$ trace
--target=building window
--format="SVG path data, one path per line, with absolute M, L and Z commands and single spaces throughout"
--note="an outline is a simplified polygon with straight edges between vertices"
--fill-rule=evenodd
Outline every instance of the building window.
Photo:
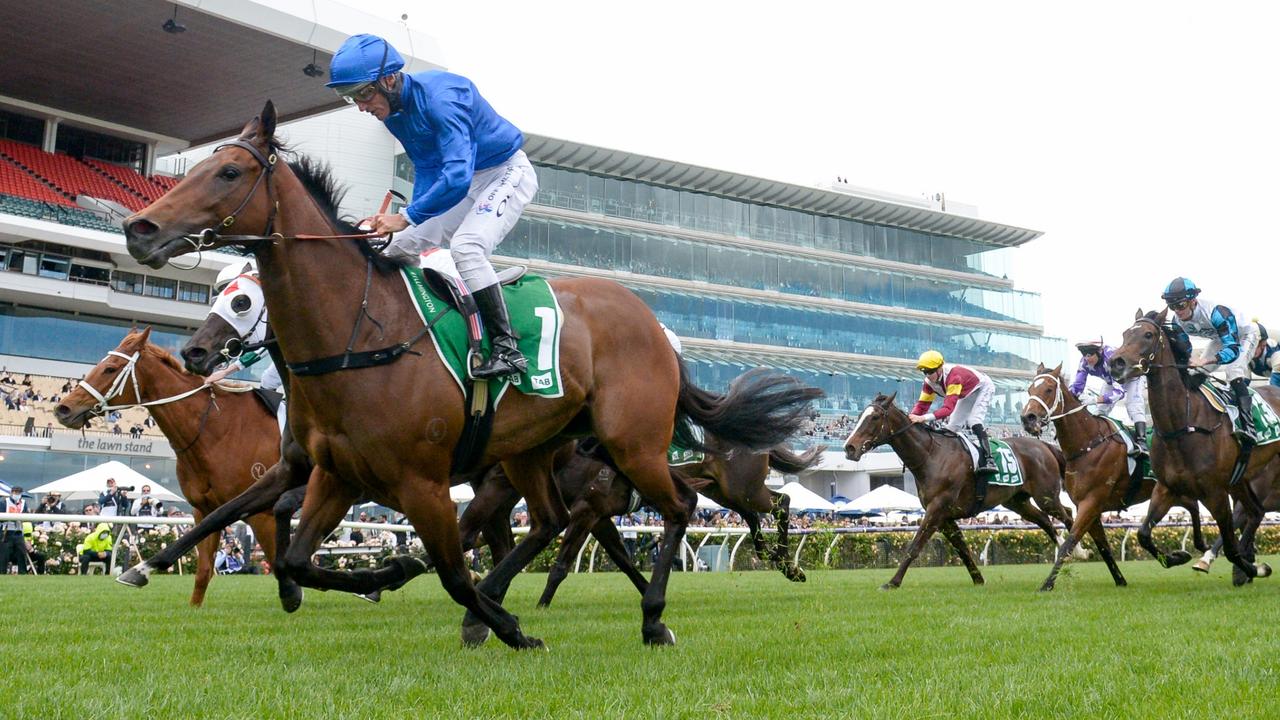
M 178 300 L 191 303 L 206 304 L 209 302 L 209 295 L 210 291 L 209 286 L 203 284 L 180 281 L 178 285 Z
M 175 299 L 177 292 L 177 281 L 165 278 L 150 277 L 146 277 L 145 287 L 142 294 L 147 296 L 165 299 Z
M 74 262 L 71 266 L 69 280 L 75 282 L 79 282 L 97 285 L 108 285 L 110 282 L 110 270 L 105 268 L 76 264 Z
M 111 287 L 114 291 L 139 295 L 143 294 L 143 275 L 121 271 L 117 271 L 112 272 L 111 283 Z
M 70 258 L 63 256 L 53 255 L 45 253 L 40 255 L 38 274 L 40 277 L 63 280 L 68 278 L 70 266 Z

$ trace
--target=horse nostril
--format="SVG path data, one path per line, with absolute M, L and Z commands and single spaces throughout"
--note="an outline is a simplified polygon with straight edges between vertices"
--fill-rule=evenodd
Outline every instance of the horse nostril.
M 69 407 L 64 404 L 60 404 L 54 409 L 54 414 L 56 418 L 64 418 L 68 416 L 71 412 Z
M 202 348 L 196 347 L 190 347 L 182 351 L 182 354 L 185 359 L 191 362 L 201 362 L 207 355 L 207 351 Z
M 126 224 L 125 228 L 127 233 L 134 236 L 146 236 L 154 233 L 160 229 L 158 225 L 144 218 L 139 218 Z

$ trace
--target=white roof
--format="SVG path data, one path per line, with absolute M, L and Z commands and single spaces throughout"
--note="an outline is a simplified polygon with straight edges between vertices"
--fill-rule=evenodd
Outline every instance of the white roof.
M 867 513 L 881 513 L 893 511 L 904 512 L 920 512 L 924 510 L 917 496 L 906 492 L 890 485 L 883 485 L 851 501 L 841 508 L 841 512 L 850 513 L 858 512 Z
M 137 490 L 129 494 L 133 500 L 139 496 L 142 485 L 148 485 L 152 488 L 151 497 L 163 501 L 185 501 L 182 497 L 170 491 L 157 482 L 148 478 L 120 462 L 114 460 L 62 478 L 28 491 L 33 494 L 61 493 L 64 500 L 96 500 L 106 487 L 106 479 L 114 478 L 118 486 L 134 486 Z
M 795 511 L 835 511 L 835 505 L 813 492 L 796 481 L 792 481 L 782 486 L 778 491 L 789 496 L 790 500 L 790 510 Z

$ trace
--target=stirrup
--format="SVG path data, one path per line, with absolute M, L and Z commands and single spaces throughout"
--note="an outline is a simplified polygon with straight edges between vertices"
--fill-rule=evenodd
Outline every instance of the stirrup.
M 500 378 L 512 375 L 520 375 L 527 372 L 527 359 L 518 354 L 513 357 L 495 350 L 486 361 L 471 371 L 472 377 L 476 379 L 489 379 Z

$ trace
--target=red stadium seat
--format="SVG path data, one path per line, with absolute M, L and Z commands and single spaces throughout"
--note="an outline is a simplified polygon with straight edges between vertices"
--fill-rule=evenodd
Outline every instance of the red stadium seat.
M 48 181 L 64 193 L 73 196 L 83 194 L 116 202 L 132 210 L 140 210 L 147 204 L 146 200 L 83 163 L 63 154 L 50 154 L 34 146 L 0 138 L 0 152 L 16 161 L 41 179 Z
M 34 177 L 7 159 L 0 158 L 0 193 L 33 200 L 74 207 L 75 203 L 69 198 L 57 192 Z

